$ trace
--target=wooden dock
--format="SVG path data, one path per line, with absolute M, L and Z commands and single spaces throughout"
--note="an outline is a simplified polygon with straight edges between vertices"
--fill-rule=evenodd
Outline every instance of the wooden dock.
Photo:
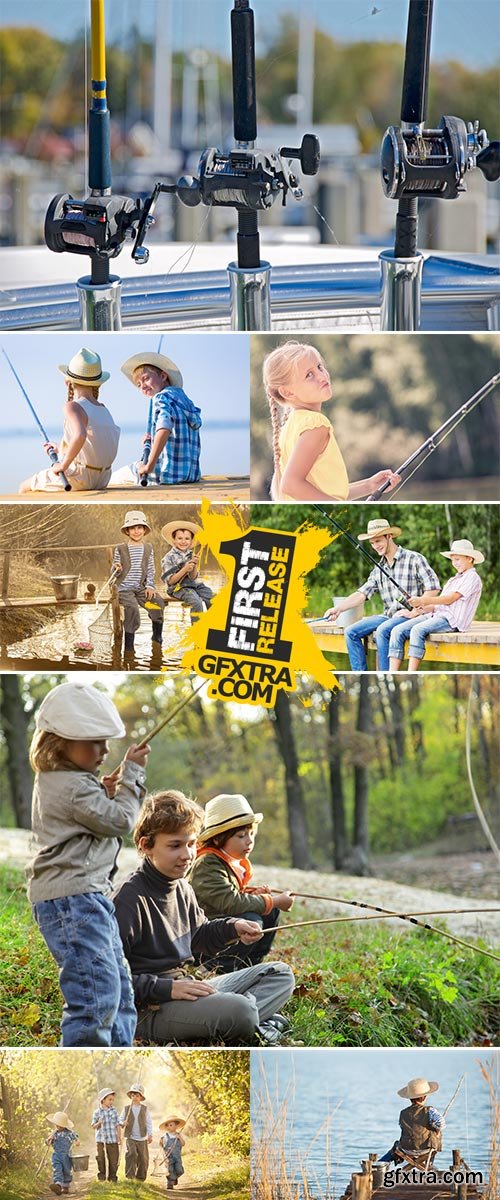
M 74 503 L 83 503 L 88 502 L 138 504 L 142 505 L 148 501 L 161 502 L 185 502 L 198 503 L 205 497 L 213 503 L 224 502 L 228 500 L 246 502 L 250 501 L 250 481 L 248 476 L 208 475 L 196 483 L 170 485 L 126 486 L 110 485 L 102 490 L 64 492 L 64 490 L 31 492 L 23 495 L 16 494 L 0 495 L 0 502 L 23 503 L 33 501 L 51 504 L 55 502 Z
M 470 669 L 481 665 L 500 669 L 500 622 L 478 621 L 472 623 L 471 628 L 465 633 L 440 633 L 432 634 L 426 640 L 426 652 L 423 664 L 425 670 L 425 662 L 467 665 Z M 334 654 L 347 654 L 344 632 L 340 626 L 319 619 L 309 621 L 309 627 L 313 632 L 319 648 L 324 652 Z M 377 651 L 374 639 L 370 636 L 367 640 L 369 650 Z
M 353 1173 L 341 1200 L 381 1200 L 382 1196 L 391 1196 L 393 1200 L 474 1200 L 481 1200 L 485 1195 L 487 1181 L 482 1179 L 481 1172 L 476 1171 L 464 1162 L 460 1149 L 452 1149 L 452 1163 L 446 1167 L 437 1167 L 433 1164 L 426 1169 L 419 1167 L 411 1156 L 397 1167 L 394 1163 L 378 1164 L 376 1154 L 371 1154 L 361 1162 L 361 1171 Z M 390 1171 L 390 1183 L 387 1177 Z

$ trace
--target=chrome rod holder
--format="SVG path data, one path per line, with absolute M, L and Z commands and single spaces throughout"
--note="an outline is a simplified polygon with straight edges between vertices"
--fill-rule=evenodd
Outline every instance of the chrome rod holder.
M 397 331 L 410 332 L 419 330 L 420 324 L 422 277 L 424 257 L 420 254 L 410 258 L 396 258 L 392 251 L 386 250 L 380 254 L 379 259 L 381 266 L 381 297 L 380 326 L 382 331 Z
M 271 329 L 270 281 L 271 275 L 271 265 L 265 261 L 260 263 L 257 269 L 240 268 L 236 262 L 229 263 L 228 268 L 230 295 L 231 329 L 238 331 L 267 331 Z
M 85 276 L 77 280 L 77 287 L 80 311 L 80 326 L 82 330 L 95 331 L 118 331 L 122 329 L 121 310 L 121 294 L 122 282 L 119 277 L 110 276 L 109 280 L 105 283 L 99 284 L 93 283 L 90 276 Z

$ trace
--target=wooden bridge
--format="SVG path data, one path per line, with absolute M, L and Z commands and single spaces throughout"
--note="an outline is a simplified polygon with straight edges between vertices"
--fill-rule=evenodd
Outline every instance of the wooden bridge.
M 500 622 L 475 621 L 467 632 L 461 633 L 444 632 L 432 634 L 426 639 L 426 650 L 424 664 L 428 662 L 459 665 L 466 665 L 471 669 L 481 666 L 500 668 Z M 320 649 L 326 653 L 337 654 L 348 654 L 343 629 L 334 623 L 319 619 L 308 622 Z M 366 640 L 368 650 L 376 651 L 375 639 L 370 635 Z

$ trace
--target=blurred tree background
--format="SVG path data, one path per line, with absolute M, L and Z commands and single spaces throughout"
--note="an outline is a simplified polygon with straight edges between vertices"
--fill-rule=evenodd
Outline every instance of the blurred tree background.
M 409 677 L 341 675 L 341 689 L 330 694 L 303 678 L 293 696 L 282 695 L 275 710 L 213 701 L 202 692 L 153 740 L 148 769 L 148 789 L 178 788 L 203 803 L 218 793 L 245 793 L 255 810 L 265 813 L 254 853 L 255 864 L 367 872 L 371 856 L 406 851 L 442 839 L 446 849 L 486 849 L 486 841 L 474 817 L 465 764 L 465 721 L 471 686 L 473 727 L 471 751 L 475 783 L 486 813 L 498 838 L 499 678 L 493 674 L 475 675 L 472 684 L 466 676 L 440 674 Z M 0 820 L 3 826 L 29 826 L 31 775 L 28 767 L 21 785 L 13 777 L 13 757 L 26 763 L 36 710 L 46 692 L 65 677 L 53 675 L 5 675 L 0 677 Z M 140 739 L 194 685 L 186 680 L 128 674 L 100 678 L 98 686 L 110 691 L 125 723 L 128 743 Z M 10 713 L 17 707 L 19 728 L 24 727 L 24 748 L 11 735 L 11 723 L 5 720 L 6 702 Z M 105 769 L 114 767 L 123 756 L 125 744 L 112 742 Z
M 323 357 L 332 379 L 333 397 L 323 408 L 332 423 L 352 482 L 366 477 L 383 467 L 397 467 L 473 394 L 500 369 L 500 346 L 497 338 L 488 334 L 456 335 L 350 335 L 317 333 L 297 336 L 294 340 L 313 344 Z M 492 391 L 421 467 L 403 491 L 404 499 L 477 499 L 498 497 L 499 452 L 498 391 Z M 262 366 L 265 356 L 288 339 L 270 334 L 251 337 L 251 498 L 268 500 L 273 467 L 271 423 L 262 378 Z M 482 488 L 489 480 L 494 492 L 483 493 Z
M 85 43 L 82 33 L 71 42 L 62 41 L 34 28 L 5 28 L 0 31 L 0 73 L 2 78 L 3 136 L 19 140 L 21 147 L 30 139 L 30 152 L 36 154 L 36 139 L 47 127 L 61 134 L 73 126 L 83 126 L 87 101 L 84 90 Z M 364 151 L 377 150 L 381 134 L 399 113 L 403 64 L 402 44 L 376 41 L 340 42 L 317 28 L 315 38 L 315 72 L 314 121 L 354 124 Z M 108 29 L 107 66 L 108 85 L 114 124 L 124 123 L 127 108 L 132 108 L 136 119 L 151 119 L 153 42 L 143 39 L 137 27 L 118 38 Z M 443 112 L 477 115 L 494 139 L 498 121 L 498 73 L 495 68 L 472 70 L 459 62 L 433 62 L 430 85 L 429 121 L 437 120 Z M 277 32 L 267 39 L 266 50 L 256 60 L 260 124 L 291 120 L 287 101 L 297 90 L 298 24 L 287 14 L 282 15 Z M 219 75 L 225 122 L 230 127 L 231 115 L 230 63 L 221 57 L 212 56 Z M 173 63 L 173 104 L 180 111 L 185 55 L 177 53 Z M 128 93 L 134 91 L 132 105 Z

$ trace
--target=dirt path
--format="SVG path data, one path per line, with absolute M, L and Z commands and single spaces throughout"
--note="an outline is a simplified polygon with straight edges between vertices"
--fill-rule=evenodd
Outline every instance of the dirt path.
M 490 893 L 473 896 L 462 891 L 445 891 L 429 886 L 412 886 L 384 878 L 351 876 L 293 869 L 255 866 L 255 883 L 265 883 L 274 889 L 311 893 L 327 897 L 332 895 L 365 902 L 405 912 L 465 908 L 473 910 L 470 914 L 451 914 L 446 918 L 448 930 L 458 936 L 484 937 L 491 942 L 498 941 L 499 918 L 497 913 L 482 913 L 482 908 L 500 908 L 498 885 L 495 889 L 493 870 L 490 877 L 491 884 Z M 23 868 L 30 857 L 30 831 L 0 828 L 0 862 Z M 350 913 L 348 906 L 325 900 L 301 901 L 311 917 L 331 916 Z M 118 881 L 132 871 L 137 864 L 137 855 L 133 849 L 125 849 L 120 852 Z M 415 868 L 414 874 L 422 880 L 426 879 L 426 860 L 409 855 L 408 858 Z M 476 860 L 479 855 L 459 856 L 465 860 Z M 436 861 L 432 859 L 434 870 L 432 881 L 436 885 Z M 458 885 L 465 872 L 460 875 L 455 862 Z M 484 854 L 481 859 L 493 859 L 493 855 Z M 284 922 L 292 920 L 294 916 L 288 915 Z M 408 878 L 409 866 L 404 873 Z M 403 923 L 397 923 L 403 929 Z

